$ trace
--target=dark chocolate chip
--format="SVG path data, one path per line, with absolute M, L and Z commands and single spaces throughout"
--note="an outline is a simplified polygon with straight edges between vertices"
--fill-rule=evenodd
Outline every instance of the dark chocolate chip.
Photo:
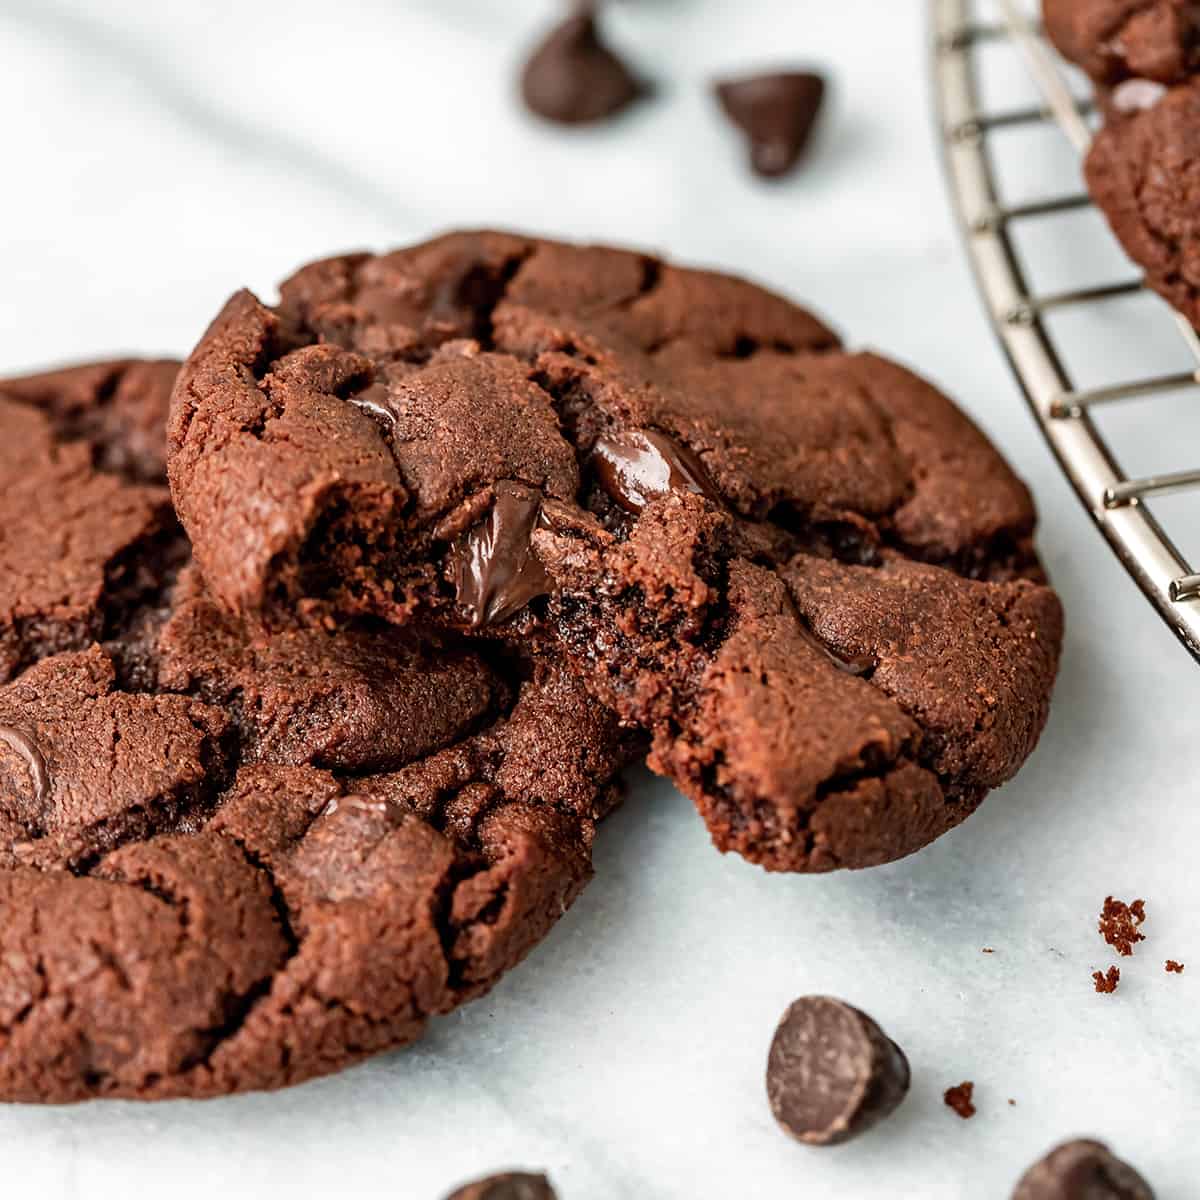
M 1130 114 L 1140 112 L 1155 106 L 1167 92 L 1167 88 L 1161 83 L 1151 80 L 1137 78 L 1124 81 L 1114 88 L 1110 97 L 1111 108 L 1122 114 Z
M 721 497 L 698 456 L 687 447 L 654 430 L 631 430 L 598 439 L 593 447 L 590 463 L 599 484 L 622 508 L 631 513 L 638 514 L 653 498 L 675 490 L 691 491 L 720 503 Z
M 540 519 L 542 498 L 538 491 L 510 482 L 501 482 L 494 488 L 495 498 L 489 514 L 458 541 L 452 556 L 457 602 L 474 627 L 499 623 L 509 618 L 535 598 L 550 593 L 553 584 L 532 547 L 531 536 Z
M 445 1200 L 558 1200 L 546 1175 L 523 1173 L 504 1173 L 474 1182 L 454 1191 Z
M 800 998 L 789 1007 L 778 1026 L 768 1055 L 767 1090 L 772 1112 L 785 1131 L 798 1140 L 814 1146 L 842 1143 L 866 1131 L 894 1111 L 908 1092 L 911 1070 L 904 1054 L 867 1014 L 831 997 L 811 996 Z
M 592 6 L 588 5 L 557 26 L 537 48 L 525 66 L 521 80 L 522 96 L 529 109 L 545 119 L 564 124 L 581 124 L 599 121 L 614 115 L 642 95 L 645 89 L 624 64 L 600 39 Z
M 726 114 L 749 137 L 751 165 L 758 174 L 767 177 L 783 176 L 796 165 L 808 142 L 823 101 L 826 84 L 820 75 L 802 72 L 785 72 L 717 82 L 715 92 Z
M 1075 1140 L 1059 1146 L 1030 1168 L 1019 1181 L 1012 1195 L 1012 1200 L 1153 1200 L 1153 1194 L 1149 1186 L 1133 1168 L 1112 1154 L 1104 1144 L 1090 1140 Z
M 29 734 L 12 726 L 0 725 L 0 741 L 8 745 L 24 762 L 33 790 L 35 803 L 41 805 L 50 797 L 50 780 L 47 766 L 43 753 Z

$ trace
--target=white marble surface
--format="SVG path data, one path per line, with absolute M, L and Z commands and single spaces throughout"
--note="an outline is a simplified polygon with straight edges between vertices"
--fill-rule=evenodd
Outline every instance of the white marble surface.
M 663 85 L 660 99 L 610 129 L 565 135 L 532 124 L 511 101 L 510 81 L 524 44 L 555 6 L 548 0 L 204 0 L 0 0 L 0 103 L 4 144 L 0 208 L 0 371 L 118 351 L 183 353 L 233 287 L 264 289 L 304 259 L 342 248 L 400 243 L 455 224 L 495 224 L 636 243 L 750 273 L 817 305 L 853 336 L 920 365 L 963 400 L 1031 480 L 1045 515 L 1042 549 L 1068 606 L 1069 638 L 1051 726 L 1032 763 L 963 828 L 907 862 L 853 877 L 775 878 L 712 852 L 688 805 L 668 787 L 638 776 L 630 802 L 600 837 L 597 880 L 547 942 L 488 998 L 437 1025 L 418 1047 L 286 1094 L 195 1104 L 0 1109 L 0 1191 L 15 1197 L 342 1195 L 436 1200 L 454 1181 L 507 1163 L 547 1167 L 566 1200 L 672 1200 L 764 1196 L 874 1200 L 1004 1197 L 1025 1164 L 1067 1134 L 1099 1134 L 1138 1162 L 1165 1200 L 1200 1195 L 1200 1081 L 1197 670 L 1136 594 L 1060 480 L 989 337 L 950 223 L 930 131 L 921 0 L 646 0 L 620 6 L 613 19 Z M 766 1046 L 783 1005 L 800 992 L 833 992 L 866 1007 L 910 1052 L 914 1089 L 895 1119 L 855 1144 L 823 1153 L 792 1144 L 773 1127 L 761 1085 Z M 809 168 L 782 187 L 754 183 L 702 86 L 712 72 L 774 61 L 816 61 L 834 71 L 834 102 Z M 1111 961 L 1093 926 L 1105 893 L 1148 898 L 1147 936 L 1113 997 L 1092 994 L 1089 972 Z M 1149 332 L 1131 348 L 1114 313 L 1074 329 L 1090 370 L 1174 344 Z M 1155 434 L 1145 405 L 1117 418 L 1137 466 L 1198 433 Z M 1043 141 L 1011 156 L 1019 186 L 1033 193 L 1072 173 Z M 1103 269 L 1065 225 L 1043 247 L 1065 279 Z M 967 1077 L 976 1080 L 979 1117 L 963 1123 L 941 1105 L 942 1089 Z M 1166 956 L 1190 963 L 1184 977 L 1163 974 Z

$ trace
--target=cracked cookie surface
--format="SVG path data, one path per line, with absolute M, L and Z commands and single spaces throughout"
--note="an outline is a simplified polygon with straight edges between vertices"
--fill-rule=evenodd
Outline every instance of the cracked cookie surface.
M 352 255 L 310 265 L 284 284 L 274 310 L 246 292 L 232 298 L 184 367 L 173 395 L 169 460 L 173 494 L 208 589 L 225 609 L 271 628 L 333 625 L 367 616 L 397 625 L 432 623 L 501 644 L 550 643 L 607 706 L 652 737 L 652 764 L 694 798 L 717 844 L 777 870 L 870 866 L 913 851 L 958 822 L 1023 763 L 1041 731 L 1057 666 L 1062 616 L 1033 550 L 1034 511 L 1028 492 L 981 433 L 951 402 L 917 376 L 875 355 L 846 353 L 823 322 L 787 301 L 737 278 L 675 267 L 643 254 L 497 234 L 453 234 L 392 255 Z
M 1134 77 L 1165 83 L 1181 82 L 1200 65 L 1200 4 L 1193 0 L 1043 0 L 1043 14 L 1046 33 L 1061 53 L 1088 73 L 1097 84 L 1109 86 Z
M 0 683 L 46 654 L 80 648 L 107 638 L 127 622 L 132 612 L 153 600 L 177 570 L 183 543 L 165 484 L 163 429 L 177 363 L 119 361 L 0 381 L 0 479 Z
M 0 409 L 0 447 L 28 437 L 35 462 L 0 462 L 0 495 L 14 487 L 55 517 L 48 527 L 68 549 L 113 528 L 112 542 L 85 546 L 90 624 L 76 622 L 65 635 L 28 640 L 0 690 L 0 1098 L 23 1101 L 206 1096 L 299 1083 L 418 1037 L 428 1019 L 484 992 L 549 930 L 588 880 L 594 823 L 615 803 L 614 776 L 639 747 L 554 659 L 466 642 L 452 631 L 398 630 L 365 619 L 338 630 L 251 631 L 215 605 L 186 559 L 186 539 L 172 523 L 161 472 L 162 430 L 138 412 L 124 424 L 107 410 L 137 368 L 123 367 L 23 381 Z M 54 510 L 63 461 L 107 522 L 92 523 L 87 507 Z M 161 539 L 117 519 L 129 511 L 154 515 Z M 164 539 L 174 546 L 170 572 L 157 569 Z M 101 568 L 117 554 L 127 570 L 117 576 Z

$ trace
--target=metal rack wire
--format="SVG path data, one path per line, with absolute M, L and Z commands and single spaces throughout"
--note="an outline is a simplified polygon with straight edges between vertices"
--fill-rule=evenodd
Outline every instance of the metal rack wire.
M 946 170 L 968 251 L 992 324 L 1043 433 L 1085 507 L 1139 587 L 1194 657 L 1200 660 L 1200 569 L 1189 563 L 1149 507 L 1154 497 L 1200 488 L 1200 466 L 1186 465 L 1162 474 L 1128 478 L 1091 416 L 1096 407 L 1142 397 L 1154 397 L 1200 383 L 1200 371 L 1155 373 L 1086 389 L 1074 386 L 1066 358 L 1043 318 L 1052 311 L 1097 304 L 1142 290 L 1138 280 L 1038 295 L 1029 289 L 1012 233 L 1023 224 L 1089 205 L 1091 200 L 1082 190 L 1017 204 L 1002 205 L 990 140 L 997 130 L 1036 123 L 1056 123 L 1080 155 L 1089 144 L 1088 105 L 1074 97 L 1051 47 L 1014 0 L 997 0 L 998 19 L 980 20 L 976 0 L 931 0 L 934 32 L 933 70 Z M 979 101 L 980 54 L 985 46 L 998 44 L 1023 57 L 1044 102 L 1036 106 L 984 112 Z M 1200 342 L 1191 326 L 1177 317 L 1181 334 L 1200 369 Z

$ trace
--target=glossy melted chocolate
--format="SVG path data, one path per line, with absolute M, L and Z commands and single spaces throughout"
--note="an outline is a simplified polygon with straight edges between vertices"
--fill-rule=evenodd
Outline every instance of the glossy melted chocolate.
M 654 430 L 642 429 L 623 432 L 599 438 L 593 447 L 591 465 L 598 482 L 617 504 L 630 513 L 639 513 L 653 498 L 674 490 L 684 490 L 703 495 L 720 504 L 721 497 L 699 457 L 687 447 Z
M 33 790 L 35 802 L 40 805 L 48 799 L 50 792 L 49 774 L 44 756 L 32 738 L 25 732 L 12 726 L 0 725 L 0 740 L 16 753 L 25 763 Z
M 531 536 L 541 517 L 541 493 L 519 484 L 505 481 L 494 486 L 495 500 L 487 516 L 460 539 L 453 553 L 453 566 L 458 604 L 475 628 L 498 623 L 508 619 L 535 598 L 550 593 L 553 584 L 531 546 Z

